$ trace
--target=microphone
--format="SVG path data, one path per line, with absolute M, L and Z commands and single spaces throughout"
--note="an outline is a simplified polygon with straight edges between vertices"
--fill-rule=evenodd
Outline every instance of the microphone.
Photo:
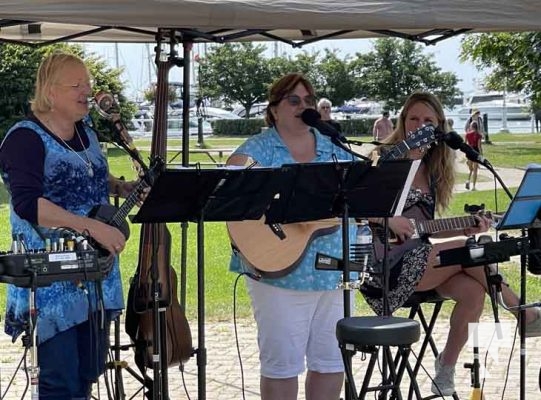
M 104 91 L 100 91 L 100 92 L 96 94 L 93 103 L 94 103 L 94 107 L 100 116 L 108 120 L 113 120 L 113 114 L 118 113 L 118 110 L 115 110 L 117 104 L 115 99 L 113 95 Z
M 466 143 L 464 141 L 462 137 L 454 131 L 450 131 L 442 135 L 443 141 L 451 148 L 455 150 L 459 150 L 463 152 L 470 161 L 476 162 L 484 165 L 487 161 L 483 156 Z
M 322 120 L 319 112 L 314 109 L 305 109 L 301 114 L 301 118 L 304 123 L 309 126 L 315 128 L 322 134 L 329 137 L 334 141 L 338 141 L 343 143 L 347 143 L 347 138 L 343 137 L 341 133 L 331 125 Z
M 107 138 L 107 141 L 111 141 L 122 147 L 127 151 L 137 164 L 136 167 L 140 172 L 141 169 L 146 170 L 149 169 L 142 160 L 138 151 L 133 142 L 133 138 L 129 134 L 127 129 L 120 117 L 120 110 L 119 105 L 114 95 L 104 91 L 99 91 L 92 100 L 93 106 L 100 116 L 111 123 L 112 129 L 112 138 Z

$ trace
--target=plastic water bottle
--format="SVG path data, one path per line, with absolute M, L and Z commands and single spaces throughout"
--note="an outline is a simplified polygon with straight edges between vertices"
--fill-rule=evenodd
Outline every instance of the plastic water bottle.
M 355 251 L 353 257 L 354 261 L 362 265 L 364 270 L 371 266 L 373 262 L 373 240 L 372 231 L 367 220 L 362 220 L 357 230 Z

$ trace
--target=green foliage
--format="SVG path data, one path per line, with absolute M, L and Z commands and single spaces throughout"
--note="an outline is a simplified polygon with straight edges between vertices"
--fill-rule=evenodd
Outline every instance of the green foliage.
M 0 44 L 0 137 L 3 137 L 9 128 L 17 121 L 24 118 L 29 109 L 29 102 L 33 96 L 34 86 L 34 78 L 39 64 L 44 56 L 50 50 L 46 48 L 35 49 L 25 46 L 19 46 L 7 44 Z
M 200 60 L 200 84 L 202 96 L 231 103 L 240 103 L 248 112 L 253 104 L 266 100 L 268 85 L 287 73 L 302 72 L 312 84 L 318 97 L 327 97 L 337 106 L 353 98 L 367 97 L 386 102 L 390 108 L 396 110 L 401 106 L 408 95 L 417 90 L 425 90 L 436 94 L 444 105 L 451 105 L 453 98 L 460 94 L 457 85 L 458 79 L 454 73 L 443 72 L 436 65 L 433 57 L 424 55 L 420 45 L 408 40 L 396 39 L 377 39 L 375 43 L 374 50 L 366 54 L 356 54 L 355 58 L 340 59 L 335 52 L 326 49 L 325 54 L 301 52 L 294 57 L 275 57 L 268 59 L 263 58 L 263 47 L 250 44 L 227 44 L 216 47 L 209 51 L 206 58 Z
M 152 84 L 151 86 L 144 90 L 143 94 L 143 98 L 147 101 L 154 103 L 156 98 L 157 86 L 156 84 Z M 174 85 L 170 85 L 168 88 L 168 101 L 171 102 L 175 102 L 178 98 L 178 92 Z
M 325 49 L 325 55 L 319 64 L 317 69 L 321 75 L 316 92 L 321 97 L 329 98 L 333 104 L 340 105 L 357 96 L 358 92 L 352 67 L 348 59 L 342 60 L 338 57 L 336 53 Z
M 199 58 L 199 74 L 200 96 L 222 100 L 230 104 L 238 102 L 249 112 L 252 105 L 265 100 L 269 84 L 272 80 L 269 68 L 263 56 L 264 46 L 250 43 L 232 44 L 228 43 L 223 45 L 217 46 L 207 53 L 206 58 Z
M 375 119 L 373 118 L 360 118 L 358 119 L 353 119 L 339 120 L 342 130 L 343 134 L 348 137 L 353 136 L 372 136 L 372 129 Z
M 431 56 L 427 56 L 422 53 L 421 45 L 412 41 L 394 38 L 376 39 L 374 46 L 374 51 L 364 55 L 357 54 L 357 58 L 352 61 L 354 70 L 358 81 L 358 85 L 364 96 L 384 102 L 390 110 L 397 110 L 404 104 L 405 100 L 413 91 L 429 91 L 438 96 L 443 105 L 451 105 L 453 98 L 460 94 L 457 85 L 458 79 L 454 73 L 442 72 Z
M 243 119 L 231 120 L 232 119 L 220 120 L 216 120 L 212 122 L 214 135 L 221 136 L 229 136 L 233 137 L 242 136 L 248 136 L 260 133 L 263 128 L 266 127 L 264 119 L 252 118 L 247 120 Z M 355 119 L 350 119 L 338 120 L 342 128 L 342 131 L 345 136 L 351 136 L 355 137 L 360 136 L 371 136 L 372 128 L 376 118 L 357 118 Z
M 256 134 L 261 132 L 261 129 L 266 126 L 264 119 L 252 118 L 250 119 L 235 119 L 217 120 L 213 121 L 213 134 L 221 136 L 247 136 Z
M 541 32 L 532 32 L 512 33 L 506 32 L 489 34 L 488 33 L 467 35 L 462 41 L 461 60 L 471 60 L 479 68 L 486 68 L 490 70 L 484 83 L 488 89 L 499 90 L 523 91 L 531 95 L 532 105 L 537 109 L 541 109 Z
M 42 59 L 51 53 L 59 50 L 75 54 L 83 58 L 95 82 L 94 87 L 95 94 L 101 90 L 113 93 L 117 96 L 123 120 L 130 120 L 136 109 L 135 105 L 129 102 L 122 93 L 123 85 L 120 78 L 122 70 L 108 67 L 106 62 L 93 54 L 85 55 L 83 49 L 80 45 L 66 44 L 58 44 L 37 48 L 25 46 L 8 44 L 0 44 L 0 139 L 4 136 L 8 129 L 17 121 L 25 117 L 29 109 L 29 101 L 33 98 L 35 76 Z M 94 111 L 90 111 L 99 131 L 108 131 L 108 123 L 103 122 Z

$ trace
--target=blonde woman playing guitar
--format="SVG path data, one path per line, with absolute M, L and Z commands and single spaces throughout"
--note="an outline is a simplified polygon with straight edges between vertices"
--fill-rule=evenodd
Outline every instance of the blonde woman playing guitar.
M 423 291 L 435 289 L 441 296 L 455 300 L 455 306 L 451 315 L 449 332 L 445 348 L 436 360 L 434 382 L 431 389 L 435 394 L 450 395 L 454 394 L 454 378 L 455 366 L 460 352 L 468 339 L 468 324 L 477 322 L 482 312 L 487 288 L 484 268 L 464 268 L 460 265 L 449 266 L 438 268 L 438 255 L 440 251 L 465 246 L 464 236 L 474 235 L 488 230 L 491 221 L 484 216 L 477 216 L 471 219 L 455 223 L 433 231 L 432 237 L 447 238 L 460 237 L 454 240 L 432 244 L 426 234 L 420 241 L 411 242 L 411 239 L 418 225 L 412 221 L 433 220 L 436 211 L 440 212 L 446 209 L 451 199 L 455 180 L 454 157 L 453 151 L 443 143 L 429 148 L 414 149 L 409 151 L 408 158 L 423 160 L 414 178 L 402 215 L 389 219 L 389 229 L 405 244 L 406 248 L 401 257 L 393 259 L 388 300 L 392 312 L 401 306 L 414 291 Z M 441 104 L 434 95 L 427 93 L 414 93 L 406 101 L 397 121 L 397 127 L 391 136 L 386 140 L 386 144 L 392 145 L 405 139 L 408 132 L 414 131 L 422 125 L 431 124 L 447 132 L 446 120 Z M 362 289 L 365 298 L 377 314 L 382 312 L 381 284 L 377 281 L 372 281 Z M 541 336 L 541 322 L 539 310 L 530 308 L 527 312 L 527 327 L 526 332 L 528 336 Z M 505 303 L 510 306 L 519 305 L 519 299 L 508 286 L 503 285 L 502 292 Z M 382 221 L 374 218 L 372 224 L 381 225 Z

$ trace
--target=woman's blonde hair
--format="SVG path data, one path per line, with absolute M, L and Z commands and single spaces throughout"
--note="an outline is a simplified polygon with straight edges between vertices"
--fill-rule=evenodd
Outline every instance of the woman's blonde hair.
M 265 120 L 268 126 L 274 126 L 276 121 L 271 108 L 276 106 L 283 98 L 292 92 L 299 83 L 303 85 L 307 91 L 309 95 L 314 95 L 315 93 L 313 86 L 301 73 L 291 73 L 281 77 L 272 84 L 269 90 L 268 98 L 269 104 L 266 110 Z
M 455 152 L 443 143 L 431 144 L 430 148 L 425 154 L 423 160 L 428 172 L 429 186 L 435 191 L 436 199 L 436 208 L 439 213 L 445 210 L 448 206 L 452 197 L 455 180 Z M 391 135 L 384 141 L 389 144 L 395 144 L 403 141 L 407 139 L 407 133 L 405 129 L 406 118 L 411 107 L 420 102 L 424 104 L 435 112 L 438 120 L 438 128 L 447 133 L 449 129 L 444 113 L 443 108 L 440 102 L 433 94 L 426 92 L 415 92 L 408 97 L 397 120 L 397 124 L 395 129 Z
M 31 101 L 31 110 L 34 112 L 40 112 L 42 113 L 51 111 L 54 106 L 48 96 L 49 90 L 54 84 L 58 83 L 58 79 L 62 73 L 64 65 L 81 65 L 87 68 L 82 59 L 75 55 L 58 51 L 51 54 L 42 60 L 37 72 L 35 84 L 35 90 L 34 97 Z

